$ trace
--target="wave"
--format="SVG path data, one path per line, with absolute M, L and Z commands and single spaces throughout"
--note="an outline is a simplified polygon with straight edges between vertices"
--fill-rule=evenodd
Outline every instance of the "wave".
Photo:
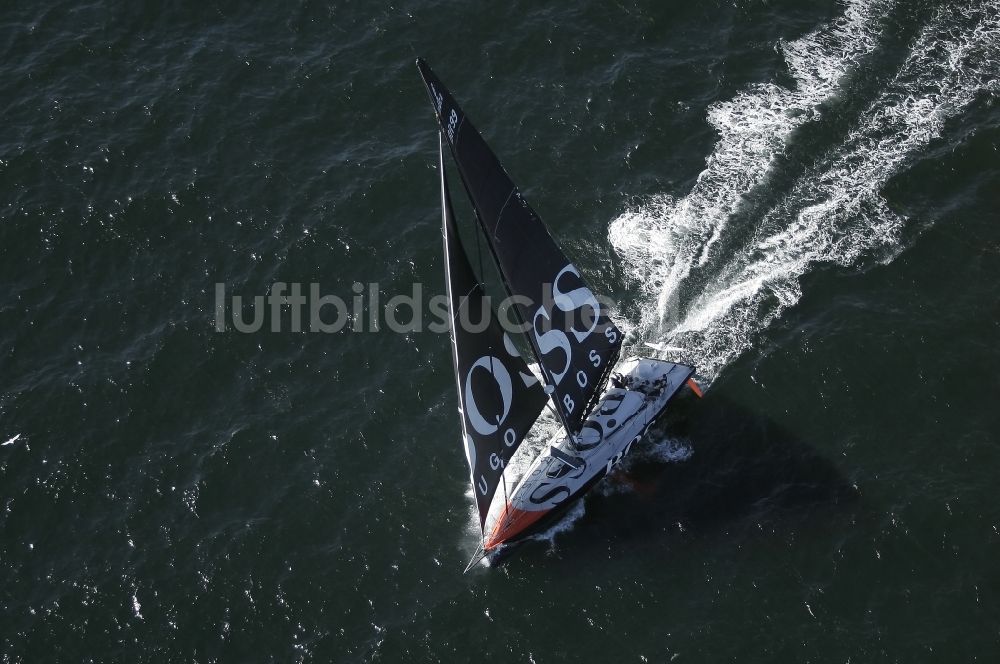
M 849 267 L 880 249 L 883 262 L 897 255 L 905 219 L 893 211 L 879 193 L 883 185 L 940 135 L 946 121 L 963 110 L 983 90 L 998 87 L 989 67 L 998 57 L 998 2 L 991 0 L 974 5 L 946 6 L 938 10 L 915 39 L 897 73 L 862 112 L 845 139 L 797 176 L 785 195 L 761 213 L 753 228 L 730 233 L 729 225 L 748 192 L 762 184 L 796 127 L 821 119 L 823 104 L 837 95 L 842 81 L 858 62 L 877 48 L 891 3 L 848 2 L 843 18 L 781 47 L 795 88 L 760 83 L 709 109 L 708 119 L 719 133 L 718 143 L 689 195 L 677 200 L 663 194 L 620 216 L 609 227 L 609 239 L 627 269 L 649 298 L 630 343 L 650 342 L 684 348 L 683 359 L 696 365 L 702 378 L 712 381 L 726 365 L 751 347 L 758 333 L 801 297 L 800 279 L 815 263 L 832 262 Z M 750 242 L 734 247 L 728 235 L 750 237 Z M 692 271 L 703 267 L 712 273 L 691 280 Z M 726 250 L 708 266 L 710 257 L 721 247 Z

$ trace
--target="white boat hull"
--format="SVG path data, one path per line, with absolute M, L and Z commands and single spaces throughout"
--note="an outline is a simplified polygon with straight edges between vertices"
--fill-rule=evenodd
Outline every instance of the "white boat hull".
M 485 525 L 486 538 L 484 548 L 488 552 L 502 545 L 519 540 L 547 526 L 627 455 L 631 448 L 662 413 L 670 399 L 683 387 L 693 373 L 693 367 L 653 359 L 629 358 L 618 364 L 610 382 L 574 442 L 566 436 L 549 444 L 536 459 L 508 495 L 498 494 L 491 506 Z

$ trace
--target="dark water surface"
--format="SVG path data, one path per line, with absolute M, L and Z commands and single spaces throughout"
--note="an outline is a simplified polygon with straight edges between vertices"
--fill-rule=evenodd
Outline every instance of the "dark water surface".
M 1000 504 L 997 499 L 1000 373 L 1000 163 L 1000 5 L 997 1 L 679 2 L 468 5 L 430 0 L 395 4 L 294 2 L 265 8 L 243 3 L 9 3 L 0 12 L 0 566 L 1 661 L 555 661 L 746 662 L 994 661 L 1000 649 Z M 704 400 L 683 399 L 617 482 L 607 482 L 559 527 L 503 566 L 460 573 L 476 542 L 446 337 L 430 332 L 294 333 L 286 311 L 281 332 L 215 332 L 215 283 L 250 301 L 278 282 L 314 283 L 350 301 L 352 284 L 377 282 L 383 301 L 422 282 L 428 294 L 442 292 L 435 124 L 412 59 L 426 56 L 500 154 L 508 170 L 596 290 L 614 297 L 633 344 L 664 343 L 663 356 L 695 362 L 709 390 Z

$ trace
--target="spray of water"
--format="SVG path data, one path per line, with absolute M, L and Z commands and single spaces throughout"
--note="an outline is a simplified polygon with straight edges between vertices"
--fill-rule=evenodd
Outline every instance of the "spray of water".
M 960 114 L 982 91 L 999 91 L 994 64 L 1000 60 L 1000 0 L 943 5 L 915 38 L 897 72 L 858 117 L 844 139 L 797 176 L 786 192 L 758 217 L 751 229 L 729 227 L 745 196 L 764 181 L 796 128 L 821 119 L 823 106 L 840 92 L 842 80 L 879 46 L 885 20 L 894 5 L 890 0 L 847 0 L 842 18 L 780 47 L 795 85 L 757 84 L 709 108 L 708 119 L 720 138 L 690 193 L 679 199 L 662 194 L 619 216 L 610 225 L 609 238 L 620 259 L 649 300 L 640 317 L 630 323 L 630 342 L 648 355 L 650 344 L 664 355 L 695 363 L 702 379 L 708 383 L 739 355 L 751 349 L 759 333 L 801 298 L 800 278 L 818 263 L 835 263 L 849 268 L 871 259 L 889 262 L 901 251 L 906 219 L 894 212 L 879 193 L 889 179 L 904 169 L 941 134 L 948 119 Z M 514 479 L 561 429 L 555 417 L 543 415 L 509 467 Z M 693 453 L 688 441 L 668 440 L 636 450 L 635 454 L 668 462 L 684 461 Z M 582 500 L 562 521 L 535 538 L 551 542 L 585 514 Z M 604 482 L 600 491 L 628 491 L 627 483 Z M 711 269 L 710 278 L 690 279 L 693 269 Z M 727 243 L 730 233 L 750 240 Z
M 725 242 L 729 223 L 746 193 L 761 184 L 795 127 L 819 119 L 823 102 L 836 95 L 847 72 L 876 47 L 889 3 L 849 2 L 843 19 L 781 47 L 796 86 L 757 85 L 709 109 L 709 120 L 719 133 L 719 141 L 692 191 L 680 200 L 661 195 L 612 221 L 608 235 L 617 253 L 650 298 L 633 340 L 685 348 L 684 359 L 696 364 L 702 377 L 710 381 L 732 360 L 752 347 L 758 333 L 801 297 L 800 279 L 812 266 L 825 261 L 850 267 L 871 256 L 890 261 L 899 251 L 905 220 L 894 212 L 878 193 L 889 178 L 901 171 L 940 134 L 947 120 L 962 111 L 983 90 L 997 90 L 993 66 L 1000 54 L 997 0 L 943 6 L 921 31 L 895 76 L 861 115 L 843 142 L 802 173 L 783 197 L 762 215 L 748 236 L 753 240 L 735 250 Z M 705 265 L 719 246 L 733 252 L 713 262 L 711 278 L 688 284 L 692 270 Z

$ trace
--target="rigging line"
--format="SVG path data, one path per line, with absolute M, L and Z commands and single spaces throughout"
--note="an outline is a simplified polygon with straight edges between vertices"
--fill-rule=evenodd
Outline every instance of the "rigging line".
M 483 292 L 484 300 L 488 301 L 483 281 L 484 268 L 483 264 L 480 232 L 476 232 L 476 237 L 477 255 L 479 266 L 478 281 L 477 285 Z M 489 346 L 490 355 L 489 358 L 491 376 L 495 376 L 493 364 L 493 353 L 492 342 Z M 493 315 L 493 309 L 491 305 L 488 309 L 491 316 Z
M 516 186 L 513 186 L 498 214 L 493 230 L 493 238 L 496 239 L 496 231 L 502 218 L 508 204 L 509 204 L 510 200 L 517 191 Z
M 485 295 L 485 290 L 483 282 L 484 278 L 484 269 L 482 256 L 481 239 L 481 233 L 476 231 L 476 237 L 477 255 L 479 271 L 478 276 L 478 285 L 484 289 L 484 293 Z
M 452 316 L 452 325 L 454 326 L 460 315 L 462 309 L 467 307 L 469 299 L 474 291 L 482 285 L 477 283 L 465 293 L 466 294 L 459 299 L 459 307 Z

